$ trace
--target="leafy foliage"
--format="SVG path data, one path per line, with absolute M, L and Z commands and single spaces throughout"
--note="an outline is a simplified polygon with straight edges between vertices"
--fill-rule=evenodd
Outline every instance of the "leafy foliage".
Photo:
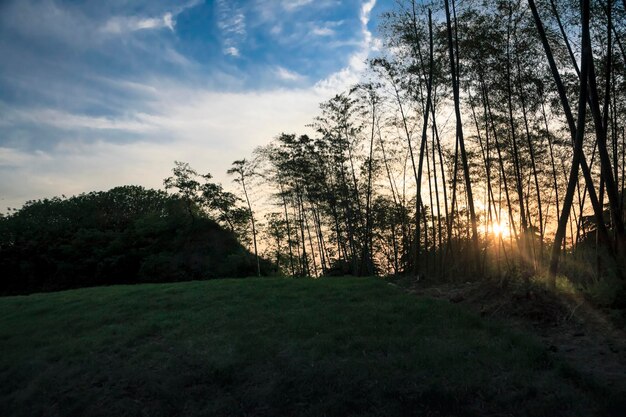
M 69 198 L 54 198 L 28 202 L 24 207 L 11 215 L 0 219 L 0 268 L 3 272 L 3 278 L 0 282 L 0 293 L 23 293 L 89 286 L 127 283 L 179 281 L 194 279 L 207 279 L 226 276 L 238 277 L 255 274 L 255 259 L 239 242 L 232 231 L 226 230 L 208 216 L 195 201 L 184 195 L 170 195 L 164 192 L 136 186 L 122 186 L 103 192 L 92 192 Z M 262 263 L 264 271 L 271 269 L 269 263 Z

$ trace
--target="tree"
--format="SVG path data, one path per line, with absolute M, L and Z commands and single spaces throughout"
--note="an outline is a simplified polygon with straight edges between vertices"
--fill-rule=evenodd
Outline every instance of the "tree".
M 234 181 L 241 185 L 248 208 L 250 221 L 252 229 L 252 233 L 254 250 L 257 266 L 257 275 L 260 276 L 261 274 L 260 264 L 257 245 L 257 234 L 254 215 L 246 186 L 246 179 L 248 179 L 254 175 L 254 165 L 245 159 L 237 160 L 232 163 L 232 167 L 226 172 L 230 175 L 236 175 Z
M 137 186 L 122 186 L 103 192 L 92 192 L 68 198 L 55 198 L 27 202 L 23 207 L 0 220 L 0 267 L 5 274 L 0 282 L 0 294 L 28 293 L 98 285 L 127 284 L 150 282 L 166 282 L 223 277 L 247 276 L 257 270 L 254 258 L 237 240 L 235 234 L 217 224 L 195 203 L 190 207 L 194 217 L 190 217 L 188 200 L 159 190 L 152 190 Z M 272 266 L 268 261 L 261 261 L 262 271 L 269 272 Z
M 462 118 L 460 108 L 460 101 L 458 71 L 455 54 L 458 56 L 458 51 L 455 51 L 455 44 L 453 41 L 452 27 L 450 15 L 450 9 L 448 0 L 445 0 L 446 21 L 448 45 L 450 64 L 450 73 L 453 90 L 456 121 L 456 138 L 459 145 L 463 167 L 468 204 L 472 230 L 472 238 L 474 263 L 474 268 L 479 268 L 478 247 L 478 237 L 477 222 L 472 191 L 472 187 L 468 162 L 463 133 Z

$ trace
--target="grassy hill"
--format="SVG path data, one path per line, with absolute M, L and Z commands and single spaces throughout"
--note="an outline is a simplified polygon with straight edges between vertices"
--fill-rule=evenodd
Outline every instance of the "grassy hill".
M 608 413 L 599 389 L 592 389 L 572 371 L 555 362 L 547 351 L 527 335 L 513 333 L 445 302 L 409 296 L 380 279 L 339 278 L 335 279 L 256 279 L 101 287 L 46 294 L 0 298 L 0 408 L 2 416 L 174 416 L 283 416 L 536 415 L 588 415 Z

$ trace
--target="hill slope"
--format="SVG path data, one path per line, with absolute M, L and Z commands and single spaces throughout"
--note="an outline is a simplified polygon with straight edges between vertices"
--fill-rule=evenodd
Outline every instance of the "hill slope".
M 269 279 L 227 280 L 82 289 L 49 294 L 0 298 L 0 409 L 3 415 L 163 416 L 176 415 L 332 416 L 481 415 L 589 415 L 608 412 L 599 408 L 598 389 L 592 396 L 572 372 L 553 362 L 547 352 L 527 336 L 511 333 L 442 301 L 411 297 L 377 279 L 341 278 L 314 280 Z

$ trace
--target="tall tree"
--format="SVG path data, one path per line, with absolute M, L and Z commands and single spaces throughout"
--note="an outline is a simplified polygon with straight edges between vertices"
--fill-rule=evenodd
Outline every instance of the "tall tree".
M 454 56 L 458 56 L 453 39 L 452 25 L 451 22 L 449 1 L 445 0 L 446 25 L 447 31 L 448 47 L 450 63 L 450 74 L 452 82 L 456 122 L 456 138 L 459 146 L 463 168 L 472 231 L 472 256 L 476 272 L 479 267 L 478 232 L 476 215 L 474 205 L 468 159 L 464 141 L 462 119 L 460 107 L 459 81 L 457 73 L 457 62 Z
M 260 262 L 258 253 L 257 238 L 257 231 L 256 229 L 254 212 L 252 206 L 246 186 L 246 180 L 250 178 L 254 173 L 254 165 L 245 159 L 237 160 L 232 163 L 232 167 L 226 172 L 230 175 L 236 175 L 234 181 L 241 185 L 244 196 L 248 207 L 252 231 L 253 244 L 256 261 L 257 271 L 257 275 L 260 276 L 261 274 Z

